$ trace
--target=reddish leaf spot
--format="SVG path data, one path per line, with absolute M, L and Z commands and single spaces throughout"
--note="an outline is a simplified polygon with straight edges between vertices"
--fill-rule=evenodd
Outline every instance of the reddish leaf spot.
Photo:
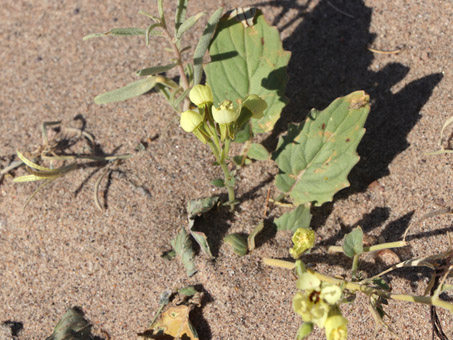
M 324 122 L 322 125 L 322 129 L 324 130 L 326 126 Z
M 350 140 L 350 138 L 348 138 L 347 137 L 346 142 L 349 142 Z

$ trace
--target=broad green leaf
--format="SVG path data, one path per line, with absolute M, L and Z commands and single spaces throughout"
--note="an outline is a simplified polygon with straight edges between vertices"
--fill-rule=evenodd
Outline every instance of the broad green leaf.
M 247 242 L 244 236 L 241 235 L 236 233 L 235 233 L 227 235 L 224 239 L 224 242 L 231 246 L 232 249 L 234 253 L 240 256 L 243 256 L 247 254 Z
M 183 22 L 184 22 L 186 14 L 188 2 L 188 0 L 178 0 L 178 3 L 175 15 L 175 31 L 177 31 Z
M 181 38 L 183 34 L 197 23 L 201 17 L 205 15 L 205 13 L 201 12 L 197 14 L 188 18 L 188 19 L 184 21 L 177 31 L 176 34 L 176 38 L 179 39 Z
M 190 240 L 186 230 L 182 227 L 176 237 L 171 242 L 172 246 L 176 253 L 180 258 L 186 270 L 186 272 L 189 277 L 195 274 L 197 270 L 195 266 L 194 259 L 195 254 L 192 247 L 192 243 Z
M 189 217 L 189 219 L 193 219 L 197 216 L 207 212 L 213 208 L 217 202 L 218 202 L 219 198 L 218 196 L 212 196 L 214 197 L 209 197 L 205 198 L 197 199 L 190 200 L 187 205 L 187 210 Z
M 205 54 L 208 49 L 211 39 L 214 34 L 217 24 L 219 21 L 223 11 L 223 7 L 220 7 L 215 11 L 209 19 L 205 28 L 204 32 L 199 40 L 194 52 L 193 60 L 194 68 L 194 86 L 200 83 L 202 77 L 203 65 L 203 58 Z
M 293 210 L 284 214 L 278 218 L 274 220 L 274 224 L 277 226 L 277 230 L 281 231 L 284 230 L 290 230 L 294 232 L 299 228 L 309 228 L 312 216 L 310 212 L 310 205 L 300 205 Z
M 253 131 L 258 133 L 271 131 L 283 108 L 287 104 L 287 99 L 284 94 L 288 77 L 286 69 L 290 56 L 290 52 L 283 50 L 278 30 L 267 24 L 260 10 L 256 10 L 255 25 L 248 27 L 242 23 L 239 18 L 233 15 L 223 17 L 219 22 L 215 35 L 209 48 L 209 53 L 212 61 L 205 67 L 207 82 L 213 90 L 214 102 L 221 102 L 226 99 L 236 102 L 250 94 L 257 94 L 266 101 L 268 106 L 264 113 L 264 117 L 260 119 L 252 119 Z
M 213 185 L 220 188 L 225 186 L 225 184 L 224 179 L 218 178 L 211 181 L 212 186 Z
M 160 73 L 166 72 L 176 66 L 176 64 L 174 63 L 170 63 L 172 64 L 157 66 L 151 67 L 140 70 L 136 72 L 136 75 L 139 76 L 145 76 L 154 75 Z
M 93 38 L 108 36 L 129 36 L 146 35 L 146 30 L 147 29 L 130 27 L 131 28 L 114 28 L 107 32 L 103 33 L 95 33 L 87 35 L 83 37 L 83 40 L 87 40 Z
M 238 143 L 243 143 L 249 140 L 253 137 L 253 133 L 252 128 L 250 122 L 249 122 L 243 126 L 240 131 L 236 133 L 235 138 L 233 141 L 233 142 Z
M 79 308 L 73 307 L 66 311 L 56 326 L 51 336 L 46 338 L 46 340 L 88 340 L 92 339 L 91 328 L 91 324 L 84 318 L 84 314 Z
M 202 232 L 192 230 L 193 227 L 195 222 L 193 219 L 189 219 L 189 225 L 190 233 L 195 240 L 199 245 L 202 251 L 211 259 L 215 258 L 214 257 L 211 252 L 210 247 L 208 243 L 206 235 Z
M 155 86 L 156 82 L 155 77 L 150 76 L 131 83 L 121 88 L 108 92 L 102 94 L 97 96 L 94 100 L 96 104 L 103 104 L 122 101 L 141 95 L 151 90 Z
M 252 233 L 248 236 L 247 241 L 247 242 L 248 251 L 252 252 L 255 248 L 255 239 L 258 234 L 262 231 L 264 227 L 264 223 L 262 222 L 261 222 L 253 229 Z
M 275 184 L 280 191 L 289 195 L 293 202 L 298 205 L 315 201 L 317 206 L 332 200 L 335 193 L 349 185 L 347 177 L 353 166 L 360 160 L 356 150 L 358 145 L 365 132 L 363 127 L 369 112 L 369 97 L 364 91 L 356 91 L 344 97 L 338 98 L 322 111 L 312 110 L 303 125 L 289 127 L 287 136 L 280 139 L 277 149 L 273 156 L 281 171 L 276 178 Z
M 257 160 L 265 160 L 269 159 L 270 154 L 269 153 L 263 145 L 256 143 L 252 143 L 247 153 L 247 156 L 252 159 Z
M 354 229 L 349 233 L 345 235 L 343 245 L 343 250 L 345 255 L 352 258 L 355 255 L 359 255 L 363 253 L 363 233 L 361 227 L 357 227 Z

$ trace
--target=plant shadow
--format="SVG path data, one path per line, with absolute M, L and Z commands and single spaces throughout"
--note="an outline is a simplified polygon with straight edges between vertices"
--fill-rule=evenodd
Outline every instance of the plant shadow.
M 420 111 L 432 94 L 433 90 L 443 77 L 441 73 L 434 73 L 409 83 L 395 94 L 391 88 L 405 79 L 410 69 L 406 66 L 393 61 L 376 71 L 371 69 L 375 54 L 368 50 L 376 36 L 370 32 L 370 25 L 373 9 L 366 6 L 362 0 L 335 1 L 335 7 L 329 0 L 322 0 L 312 9 L 308 10 L 313 0 L 307 0 L 303 6 L 289 0 L 263 2 L 256 5 L 264 7 L 270 6 L 280 10 L 273 23 L 283 30 L 300 22 L 283 44 L 285 49 L 291 51 L 292 55 L 287 70 L 290 75 L 287 90 L 290 100 L 270 135 L 262 142 L 268 150 L 274 150 L 277 143 L 277 137 L 288 129 L 289 123 L 301 123 L 312 108 L 323 109 L 336 98 L 361 89 L 365 90 L 371 97 L 372 105 L 366 125 L 367 131 L 357 149 L 361 159 L 349 175 L 351 186 L 340 193 L 336 198 L 345 198 L 355 193 L 365 191 L 370 183 L 389 174 L 389 165 L 395 157 L 409 146 L 407 136 L 420 119 Z M 281 24 L 289 11 L 298 10 L 298 15 L 285 24 Z

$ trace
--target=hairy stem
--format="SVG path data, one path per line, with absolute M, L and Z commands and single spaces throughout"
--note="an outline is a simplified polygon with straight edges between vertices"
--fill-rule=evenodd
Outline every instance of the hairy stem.
M 385 298 L 400 301 L 412 302 L 430 305 L 446 309 L 453 313 L 453 304 L 435 297 L 425 296 L 417 296 L 401 294 L 392 294 L 386 291 L 366 285 L 335 278 L 322 274 L 311 269 L 307 268 L 307 271 L 314 275 L 322 281 L 334 284 L 342 284 L 347 289 L 351 291 L 359 291 L 369 296 L 375 294 Z M 291 270 L 295 268 L 295 263 L 288 261 L 266 258 L 263 259 L 264 264 L 272 266 Z
M 230 171 L 229 170 L 224 158 L 220 154 L 223 153 L 223 148 L 221 152 L 219 150 L 216 143 L 213 141 L 211 141 L 208 143 L 211 148 L 212 151 L 224 174 L 225 184 L 226 189 L 227 187 L 228 193 L 228 202 L 230 206 L 230 210 L 232 211 L 234 210 L 235 194 L 234 189 L 234 185 L 230 184 L 233 177 Z
M 185 91 L 186 90 L 190 88 L 189 82 L 184 70 L 181 53 L 176 43 L 170 34 L 166 26 L 161 29 L 163 33 L 167 39 L 174 53 L 176 61 L 176 67 L 180 76 L 181 81 L 183 90 Z M 185 111 L 189 109 L 190 105 L 190 101 L 188 97 L 187 96 L 184 100 L 183 105 L 183 111 Z
M 404 241 L 396 241 L 398 242 L 394 242 L 384 243 L 368 247 L 363 247 L 363 252 L 369 252 L 381 250 L 386 249 L 403 247 L 407 245 L 408 244 Z M 327 249 L 329 253 L 340 252 L 344 252 L 342 247 L 340 246 L 331 246 Z

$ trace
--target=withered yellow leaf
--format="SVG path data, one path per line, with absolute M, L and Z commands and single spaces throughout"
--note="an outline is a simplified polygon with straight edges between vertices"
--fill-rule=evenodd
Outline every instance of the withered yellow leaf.
M 191 308 L 185 305 L 181 305 L 177 306 L 171 307 L 161 315 L 159 319 L 148 330 L 138 335 L 143 339 L 170 340 L 199 340 L 198 334 L 190 322 L 189 315 Z

